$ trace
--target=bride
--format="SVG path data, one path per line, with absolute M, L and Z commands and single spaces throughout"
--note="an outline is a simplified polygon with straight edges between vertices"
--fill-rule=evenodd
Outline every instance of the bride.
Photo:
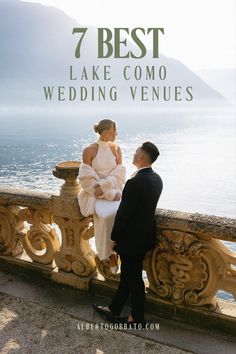
M 85 217 L 93 214 L 95 238 L 95 242 L 98 258 L 102 261 L 110 257 L 111 268 L 114 273 L 118 270 L 117 257 L 113 249 L 113 242 L 111 239 L 111 233 L 116 213 L 121 199 L 122 189 L 125 182 L 125 168 L 122 164 L 122 156 L 120 147 L 114 142 L 117 134 L 115 122 L 109 119 L 102 119 L 99 123 L 94 125 L 94 131 L 99 134 L 99 139 L 87 147 L 83 151 L 83 162 L 79 171 L 79 178 L 82 189 L 79 193 L 78 199 L 81 212 Z

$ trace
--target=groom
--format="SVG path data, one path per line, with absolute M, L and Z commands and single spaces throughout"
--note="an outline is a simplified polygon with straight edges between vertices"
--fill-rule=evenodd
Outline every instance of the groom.
M 127 298 L 131 296 L 131 307 L 132 311 L 127 320 L 129 325 L 140 324 L 145 327 L 144 311 L 145 293 L 145 288 L 142 276 L 143 262 L 146 252 L 154 247 L 155 243 L 156 235 L 155 212 L 158 201 L 162 191 L 162 181 L 159 175 L 152 170 L 152 163 L 156 160 L 159 155 L 158 149 L 152 142 L 145 142 L 137 149 L 133 159 L 133 163 L 137 168 L 135 176 L 128 180 L 124 188 L 120 205 L 118 209 L 113 228 L 111 238 L 115 242 L 114 250 L 120 255 L 121 263 L 121 270 L 120 283 L 115 295 L 110 303 L 109 307 L 104 307 L 93 304 L 93 308 L 105 318 L 110 321 L 117 321 Z

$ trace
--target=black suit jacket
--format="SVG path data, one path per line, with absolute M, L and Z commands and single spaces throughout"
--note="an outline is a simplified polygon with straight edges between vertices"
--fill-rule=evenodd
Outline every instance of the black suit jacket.
M 155 246 L 156 233 L 155 212 L 158 201 L 162 191 L 163 185 L 160 176 L 153 171 L 152 168 L 146 168 L 140 170 L 134 177 L 127 181 L 123 190 L 122 199 L 117 212 L 111 236 L 111 239 L 117 243 L 115 249 L 119 255 L 120 254 L 132 255 L 144 253 Z

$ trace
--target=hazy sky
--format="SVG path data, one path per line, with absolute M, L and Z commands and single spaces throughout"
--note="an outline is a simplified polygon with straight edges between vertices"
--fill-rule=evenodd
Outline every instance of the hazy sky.
M 61 9 L 69 15 L 77 20 L 82 25 L 92 25 L 96 27 L 142 27 L 146 28 L 151 27 L 164 27 L 165 31 L 165 35 L 161 38 L 160 47 L 161 53 L 169 57 L 175 58 L 180 60 L 191 69 L 202 69 L 231 68 L 236 67 L 236 0 L 145 0 L 144 2 L 121 0 L 117 1 L 107 0 L 23 0 L 29 2 L 36 2 L 57 7 Z M 150 42 L 146 44 L 151 46 L 151 37 Z

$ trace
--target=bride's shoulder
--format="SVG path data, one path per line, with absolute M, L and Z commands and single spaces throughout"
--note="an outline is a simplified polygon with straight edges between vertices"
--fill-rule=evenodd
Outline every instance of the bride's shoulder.
M 109 142 L 109 144 L 110 148 L 116 149 L 114 150 L 120 149 L 119 145 L 115 142 Z
M 92 143 L 85 148 L 89 149 L 98 149 L 98 144 L 95 142 L 96 143 Z
M 89 164 L 91 164 L 92 159 L 93 160 L 97 153 L 98 148 L 98 144 L 94 143 L 91 144 L 84 148 L 83 153 L 83 162 Z
M 122 157 L 121 150 L 118 144 L 114 142 L 110 142 L 109 144 L 110 148 L 115 156 L 116 158 L 116 162 L 117 164 L 121 164 L 122 162 Z
M 91 144 L 86 147 L 85 147 L 83 151 L 86 152 L 91 152 L 99 150 L 98 149 L 98 144 L 97 143 L 93 143 Z
M 119 145 L 117 143 L 113 142 L 109 142 L 109 146 L 111 150 L 112 150 L 114 154 L 118 154 L 117 153 L 120 149 Z

